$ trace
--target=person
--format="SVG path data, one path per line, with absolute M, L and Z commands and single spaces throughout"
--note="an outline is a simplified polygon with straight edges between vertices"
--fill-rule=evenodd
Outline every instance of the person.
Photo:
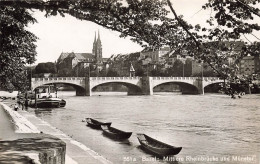
M 21 104 L 22 106 L 22 110 L 24 110 L 24 101 L 22 101 Z
M 27 108 L 28 110 L 28 104 L 29 100 L 27 99 L 26 98 L 24 105 L 26 110 Z
M 17 102 L 20 108 L 20 104 L 21 102 L 20 97 L 17 101 Z
M 19 108 L 17 104 L 14 105 L 14 109 L 16 112 Z

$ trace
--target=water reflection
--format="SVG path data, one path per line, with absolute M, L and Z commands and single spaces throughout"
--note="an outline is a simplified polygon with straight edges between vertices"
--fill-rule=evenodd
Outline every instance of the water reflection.
M 44 115 L 52 115 L 52 112 L 53 108 L 36 108 L 38 109 L 33 109 L 36 116 L 38 117 L 42 117 Z

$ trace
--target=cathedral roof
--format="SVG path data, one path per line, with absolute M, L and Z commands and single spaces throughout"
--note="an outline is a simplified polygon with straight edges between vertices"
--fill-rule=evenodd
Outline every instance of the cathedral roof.
M 64 53 L 62 52 L 57 61 L 58 63 L 62 61 L 69 56 L 70 53 Z
M 62 53 L 59 58 L 58 61 L 58 63 L 63 61 L 64 60 L 68 58 L 76 58 L 80 61 L 94 61 L 95 59 L 94 55 L 91 54 L 93 53 L 76 53 L 73 52 L 69 53 Z
M 93 57 L 92 53 L 73 53 L 75 54 L 75 58 L 76 57 L 80 60 L 90 59 L 94 59 L 94 55 Z

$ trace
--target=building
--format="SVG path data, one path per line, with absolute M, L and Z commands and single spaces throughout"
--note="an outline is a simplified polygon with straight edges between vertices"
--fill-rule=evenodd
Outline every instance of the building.
M 98 31 L 98 37 L 96 37 L 96 32 L 93 44 L 92 53 L 85 53 L 65 52 L 67 53 L 62 52 L 57 61 L 57 68 L 58 74 L 64 74 L 64 73 L 69 76 L 69 74 L 73 74 L 72 72 L 73 70 L 77 72 L 78 72 L 83 69 L 90 66 L 90 65 L 94 65 L 93 68 L 95 68 L 95 71 L 100 72 L 105 66 L 107 59 L 102 57 L 102 45 L 100 37 L 100 33 Z M 68 72 L 67 74 L 65 73 Z
M 90 53 L 76 53 L 72 52 L 70 53 L 61 53 L 60 57 L 58 58 L 57 65 L 57 70 L 59 74 L 62 69 L 74 70 L 72 69 L 76 68 L 79 64 L 84 63 L 94 63 L 95 61 L 95 57 Z
M 202 62 L 200 63 L 194 60 L 192 60 L 192 75 L 195 76 L 201 76 L 204 72 L 204 77 L 205 75 L 205 73 L 212 72 L 213 72 L 213 69 L 209 66 L 208 65 L 208 64 Z
M 241 75 L 245 75 L 260 74 L 260 60 L 259 56 L 247 56 L 243 58 L 240 63 L 240 73 Z
M 244 43 L 240 41 L 225 41 L 221 42 L 209 42 L 205 43 L 205 46 L 209 48 L 211 54 L 212 53 L 216 53 L 220 56 L 227 56 L 226 60 L 223 61 L 223 64 L 231 65 L 234 64 L 234 61 L 232 57 L 233 56 L 240 53 L 244 45 Z M 193 76 L 197 76 L 203 73 L 205 77 L 206 76 L 215 76 L 218 74 L 215 74 L 213 69 L 206 63 L 199 63 L 196 61 L 192 61 L 192 74 Z M 202 69 L 201 65 L 203 65 L 203 69 Z
M 155 51 L 149 51 L 141 52 L 140 57 L 142 59 L 144 59 L 151 58 L 151 62 L 155 63 L 156 62 L 163 62 L 164 59 L 165 61 L 164 56 L 165 55 L 169 52 L 170 52 L 170 47 L 164 47 L 160 49 Z

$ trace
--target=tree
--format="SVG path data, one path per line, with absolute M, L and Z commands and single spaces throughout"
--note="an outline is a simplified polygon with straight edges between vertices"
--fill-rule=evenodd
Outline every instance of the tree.
M 0 64 L 1 68 L 0 75 L 0 88 L 4 88 L 10 90 L 18 89 L 20 90 L 24 90 L 26 85 L 25 80 L 26 82 L 26 78 L 25 63 L 33 63 L 35 60 L 36 50 L 35 52 L 36 45 L 33 43 L 36 41 L 37 37 L 33 34 L 25 29 L 28 23 L 32 23 L 36 22 L 36 21 L 25 8 L 20 8 L 17 6 L 4 6 L 0 5 L 0 13 L 1 11 L 0 20 L 1 24 L 0 29 Z
M 183 62 L 181 60 L 177 59 L 173 64 L 173 67 L 172 67 L 168 69 L 167 70 L 167 74 L 168 76 L 181 77 L 183 76 Z
M 259 10 L 255 4 L 259 4 L 259 0 L 224 0 L 211 0 L 202 7 L 206 9 L 212 8 L 212 16 L 206 21 L 210 24 L 210 28 L 201 27 L 200 25 L 193 26 L 187 23 L 183 18 L 176 13 L 170 0 L 152 0 L 132 1 L 128 0 L 124 1 L 114 0 L 90 0 L 68 1 L 27 1 L 20 0 L 16 1 L 1 1 L 0 5 L 30 9 L 38 9 L 42 11 L 46 11 L 46 16 L 60 14 L 62 15 L 69 14 L 79 19 L 91 21 L 104 27 L 120 32 L 122 37 L 131 36 L 132 40 L 149 49 L 156 50 L 166 44 L 180 54 L 185 50 L 189 56 L 193 57 L 197 60 L 206 63 L 223 78 L 230 82 L 235 82 L 237 77 L 237 65 L 242 57 L 252 52 L 258 43 L 246 44 L 241 45 L 240 51 L 234 53 L 236 46 L 235 44 L 227 44 L 224 42 L 236 41 L 242 36 L 246 34 L 251 34 L 256 30 L 260 30 L 260 26 L 254 22 L 250 23 L 248 19 L 253 19 L 260 16 Z M 222 62 L 226 60 L 231 57 L 234 61 L 233 65 L 228 65 Z M 169 12 L 173 13 L 173 17 L 169 16 Z M 170 11 L 166 10 L 170 7 Z M 207 44 L 210 42 L 215 44 Z
M 59 76 L 62 77 L 66 77 L 75 76 L 75 74 L 72 75 L 71 70 L 67 68 L 63 68 L 65 69 L 61 69 L 59 72 Z
M 36 66 L 35 70 L 37 74 L 44 73 L 56 73 L 56 66 L 55 64 L 51 62 L 46 62 L 48 63 L 40 63 Z
M 144 69 L 141 67 L 140 67 L 136 69 L 135 72 L 135 76 L 144 76 L 145 72 L 144 74 Z
M 190 77 L 192 74 L 192 59 L 188 58 L 187 58 L 185 62 L 184 69 L 184 76 L 186 77 Z
M 117 77 L 118 75 L 119 74 L 111 69 L 109 69 L 107 73 L 107 76 L 110 77 Z

